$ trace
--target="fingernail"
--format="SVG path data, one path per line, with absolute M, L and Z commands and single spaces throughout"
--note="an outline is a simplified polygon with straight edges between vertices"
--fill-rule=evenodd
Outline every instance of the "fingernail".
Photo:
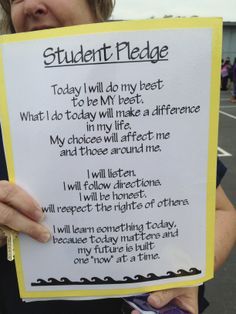
M 33 203 L 35 207 L 36 207 L 40 210 L 42 210 L 42 208 L 38 202 L 38 200 L 37 202 L 34 198 L 33 201 Z
M 34 211 L 33 214 L 35 220 L 39 222 L 40 222 L 45 218 L 44 214 L 41 209 L 40 210 Z
M 41 234 L 40 237 L 41 242 L 45 243 L 48 242 L 51 237 L 51 234 L 49 232 L 45 232 Z

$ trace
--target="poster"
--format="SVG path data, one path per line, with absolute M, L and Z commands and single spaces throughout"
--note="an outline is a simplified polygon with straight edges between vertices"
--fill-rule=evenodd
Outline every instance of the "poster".
M 6 36 L 1 36 L 1 118 L 10 179 L 24 188 L 39 201 L 47 218 L 43 223 L 50 229 L 52 236 L 48 244 L 41 244 L 21 234 L 16 241 L 16 265 L 21 298 L 85 297 L 102 297 L 135 294 L 160 289 L 198 284 L 213 277 L 216 152 L 217 143 L 221 33 L 222 21 L 216 18 L 192 18 L 108 23 L 89 25 Z

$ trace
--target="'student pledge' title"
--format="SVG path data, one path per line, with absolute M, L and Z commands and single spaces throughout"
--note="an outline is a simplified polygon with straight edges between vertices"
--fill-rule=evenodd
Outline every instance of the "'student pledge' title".
M 166 45 L 159 46 L 161 45 L 152 45 L 148 39 L 142 46 L 138 46 L 128 41 L 117 42 L 114 46 L 109 45 L 105 42 L 99 49 L 86 49 L 82 44 L 78 46 L 78 49 L 68 50 L 64 49 L 61 47 L 50 47 L 46 48 L 43 52 L 44 63 L 44 67 L 48 68 L 53 67 L 74 66 L 85 65 L 108 64 L 122 63 L 143 62 L 149 62 L 153 64 L 162 61 L 168 61 L 169 47 Z

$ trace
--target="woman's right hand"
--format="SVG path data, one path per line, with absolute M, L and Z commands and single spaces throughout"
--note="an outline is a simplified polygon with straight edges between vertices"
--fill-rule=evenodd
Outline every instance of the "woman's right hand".
M 40 223 L 43 219 L 44 215 L 40 206 L 29 194 L 16 184 L 10 183 L 7 181 L 0 181 L 0 226 L 6 226 L 18 232 L 21 232 L 26 234 L 38 241 L 45 243 L 50 239 L 50 234 L 49 230 Z

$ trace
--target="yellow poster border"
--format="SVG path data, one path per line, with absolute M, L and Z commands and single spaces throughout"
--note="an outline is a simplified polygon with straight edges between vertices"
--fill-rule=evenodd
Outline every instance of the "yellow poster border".
M 183 287 L 197 285 L 212 278 L 214 266 L 214 236 L 215 220 L 216 168 L 217 140 L 218 124 L 220 89 L 220 68 L 222 37 L 222 18 L 174 18 L 176 19 L 142 20 L 128 21 L 91 24 L 33 32 L 0 36 L 0 115 L 2 122 L 3 134 L 5 142 L 5 150 L 10 181 L 14 183 L 14 158 L 12 152 L 10 129 L 10 123 L 8 113 L 7 100 L 4 77 L 4 67 L 2 55 L 2 49 L 4 44 L 43 39 L 68 36 L 131 31 L 141 31 L 171 29 L 190 28 L 207 28 L 212 30 L 212 66 L 211 79 L 210 102 L 209 138 L 208 155 L 208 162 L 207 177 L 208 177 L 206 206 L 207 210 L 206 217 L 206 274 L 200 279 L 187 280 L 183 282 L 172 283 L 168 283 L 156 286 L 134 288 L 128 289 L 128 288 L 109 290 L 61 290 L 30 292 L 25 289 L 22 261 L 20 255 L 20 249 L 19 240 L 16 240 L 16 266 L 21 298 L 45 298 L 68 297 L 89 297 L 112 296 L 141 293 L 145 292 L 176 287 Z
M 4 146 L 4 151 L 5 151 L 8 168 L 8 174 L 9 180 L 10 182 L 14 182 L 15 175 L 14 174 L 14 165 L 11 140 L 10 128 L 10 124 L 8 112 L 7 101 L 6 89 L 4 77 L 4 67 L 2 55 L 2 50 L 0 45 L 0 118 L 3 136 L 5 145 Z

